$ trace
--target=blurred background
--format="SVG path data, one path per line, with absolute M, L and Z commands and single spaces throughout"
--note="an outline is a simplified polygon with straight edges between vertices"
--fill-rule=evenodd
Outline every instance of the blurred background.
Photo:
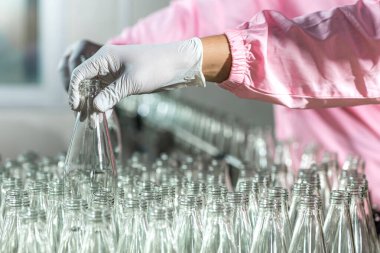
M 67 96 L 59 77 L 57 67 L 60 58 L 68 46 L 79 39 L 87 39 L 100 43 L 104 43 L 111 37 L 121 32 L 123 27 L 130 26 L 147 15 L 169 4 L 170 0 L 53 0 L 0 0 L 0 153 L 5 157 L 14 157 L 21 152 L 31 150 L 47 155 L 54 155 L 59 152 L 66 150 L 71 133 L 74 120 L 73 114 L 67 105 Z M 207 88 L 200 88 L 181 90 L 181 96 L 198 105 L 206 111 L 254 125 L 273 125 L 273 115 L 271 106 L 264 103 L 240 99 L 210 83 Z

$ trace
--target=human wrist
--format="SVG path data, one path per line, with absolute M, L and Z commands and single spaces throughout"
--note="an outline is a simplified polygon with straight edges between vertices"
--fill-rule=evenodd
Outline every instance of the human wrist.
M 225 35 L 218 35 L 202 38 L 201 40 L 203 48 L 203 56 L 202 71 L 205 77 L 206 81 L 215 82 L 220 83 L 228 79 L 230 72 L 232 64 L 232 58 L 231 54 L 228 40 Z

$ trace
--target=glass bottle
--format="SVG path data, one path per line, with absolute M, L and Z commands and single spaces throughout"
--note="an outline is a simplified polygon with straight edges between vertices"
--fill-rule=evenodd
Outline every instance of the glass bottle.
M 19 244 L 18 248 L 17 253 L 46 253 L 51 252 L 48 246 L 47 241 L 47 237 L 46 230 L 41 229 L 40 224 L 38 220 L 38 211 L 32 208 L 29 208 L 21 213 L 21 224 L 19 234 Z
M 331 188 L 328 177 L 328 167 L 324 165 L 317 166 L 316 171 L 316 172 L 319 178 L 320 186 L 321 190 L 321 194 L 323 209 L 326 213 L 329 207 L 329 202 L 330 198 Z
M 254 253 L 258 252 L 275 253 L 287 253 L 286 235 L 281 222 L 280 211 L 277 209 L 281 209 L 281 202 L 275 202 L 270 199 L 263 199 L 260 203 L 259 216 L 257 220 L 256 226 L 253 232 L 251 248 L 249 252 Z
M 116 252 L 119 253 L 142 253 L 146 236 L 147 230 L 146 209 L 146 205 L 140 203 L 138 198 L 127 198 L 124 203 L 124 207 L 122 216 L 120 219 L 121 234 L 119 240 Z
M 4 219 L 5 212 L 6 206 L 6 195 L 9 190 L 18 189 L 22 189 L 22 183 L 21 179 L 11 177 L 9 178 L 3 178 L 1 186 L 1 196 L 0 215 L 0 225 L 3 223 Z
M 240 181 L 238 185 L 237 186 L 237 191 L 242 193 L 249 197 L 248 206 L 248 212 L 249 222 L 251 225 L 251 232 L 254 229 L 257 217 L 258 211 L 258 201 L 259 189 L 258 184 L 257 182 L 253 182 L 252 179 L 247 179 Z
M 143 252 L 146 253 L 172 253 L 176 252 L 174 243 L 173 234 L 169 223 L 167 219 L 166 212 L 166 208 L 159 206 L 154 207 L 149 210 L 149 226 L 145 244 Z
M 307 184 L 301 183 L 295 183 L 292 188 L 292 197 L 290 205 L 289 214 L 289 218 L 291 229 L 291 231 L 294 231 L 295 224 L 299 213 L 300 202 L 302 194 L 303 195 L 305 195 L 306 192 L 308 187 Z
M 290 222 L 288 214 L 288 191 L 284 188 L 278 187 L 268 188 L 268 198 L 273 201 L 275 206 L 279 206 L 280 206 L 280 210 L 275 210 L 276 212 L 280 212 L 280 219 L 281 225 L 284 231 L 285 239 L 285 243 L 287 247 L 289 247 L 291 239 L 291 235 L 292 235 Z M 278 205 L 277 201 L 281 203 Z
M 247 208 L 248 208 L 248 196 L 243 194 L 239 192 L 231 192 L 227 194 L 227 202 L 230 206 L 232 210 L 232 223 L 233 231 L 238 253 L 243 253 L 249 251 L 251 236 L 251 225 L 249 220 Z
M 20 242 L 18 236 L 19 236 L 21 221 L 21 215 L 22 211 L 26 209 L 29 205 L 29 200 L 27 192 L 23 190 L 18 189 L 14 189 L 8 191 L 5 198 L 5 213 L 3 226 L 1 235 L 0 246 L 0 252 L 8 253 L 12 253 L 17 252 Z
M 110 253 L 114 252 L 114 241 L 110 230 L 111 214 L 108 210 L 103 209 L 89 208 L 85 213 L 85 222 L 86 220 L 85 233 L 83 239 L 83 244 L 80 253 L 96 253 L 100 252 L 105 253 Z
M 47 208 L 47 184 L 44 182 L 40 180 L 36 181 L 34 181 L 29 183 L 27 187 L 27 189 L 29 193 L 30 203 L 30 207 L 38 210 L 42 210 L 46 212 Z
M 326 253 L 326 250 L 322 226 L 320 211 L 322 203 L 319 197 L 314 196 L 301 197 L 300 207 L 301 205 L 300 213 L 298 216 L 289 248 L 289 252 L 296 253 L 312 252 L 317 253 Z
M 351 196 L 350 203 L 350 212 L 353 232 L 355 248 L 355 253 L 368 253 L 373 252 L 371 246 L 371 241 L 366 219 L 366 217 L 364 209 L 363 196 L 359 185 L 350 184 L 347 189 Z
M 351 219 L 349 211 L 349 201 L 350 195 L 344 191 L 334 190 L 331 194 L 330 208 L 329 209 L 326 216 L 326 220 L 324 226 L 324 235 L 326 246 L 327 252 L 334 253 L 355 253 L 354 241 L 353 236 L 352 228 Z
M 63 207 L 63 215 L 64 223 L 62 231 L 61 239 L 58 250 L 59 253 L 74 252 L 79 252 L 81 248 L 83 242 L 84 230 L 84 217 L 83 212 L 88 208 L 87 202 L 79 198 L 72 197 L 66 200 Z
M 48 190 L 48 206 L 47 217 L 48 229 L 47 227 L 48 233 L 48 239 L 50 247 L 52 251 L 57 252 L 60 242 L 61 234 L 63 226 L 63 211 L 64 189 L 64 182 L 61 180 L 57 181 L 53 181 L 49 183 Z
M 202 202 L 202 198 L 196 195 L 182 195 L 180 198 L 180 202 L 179 211 L 177 216 L 176 221 L 177 226 L 175 230 L 176 243 L 177 251 L 185 253 L 196 253 L 200 252 L 201 248 L 203 235 L 202 234 L 201 214 Z
M 80 88 L 81 101 L 80 110 L 77 115 L 72 136 L 68 150 L 65 163 L 65 183 L 73 195 L 80 195 L 80 186 L 82 181 L 87 178 L 91 178 L 91 183 L 97 184 L 98 186 L 110 191 L 115 195 L 116 187 L 116 180 L 117 174 L 115 161 L 111 143 L 107 120 L 105 113 L 96 112 L 93 101 L 100 90 L 100 84 L 99 80 L 86 80 L 81 83 Z
M 359 181 L 361 185 L 361 187 L 363 198 L 364 209 L 366 216 L 367 223 L 372 242 L 373 247 L 375 251 L 376 252 L 380 252 L 380 242 L 379 242 L 376 230 L 376 226 L 374 220 L 371 203 L 370 200 L 368 192 L 368 181 L 364 178 L 360 178 Z
M 204 233 L 203 232 L 204 236 L 200 253 L 219 252 L 229 253 L 233 253 L 237 252 L 237 248 L 234 239 L 232 227 L 230 223 L 230 217 L 226 216 L 225 208 L 222 203 L 218 202 L 213 202 L 209 207 L 209 214 L 206 221 Z

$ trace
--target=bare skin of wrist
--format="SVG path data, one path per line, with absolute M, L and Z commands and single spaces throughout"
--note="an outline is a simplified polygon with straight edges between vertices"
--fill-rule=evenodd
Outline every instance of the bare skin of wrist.
M 203 47 L 203 57 L 202 70 L 206 80 L 207 81 L 220 83 L 228 79 L 230 72 L 232 64 L 232 58 L 231 54 L 228 40 L 225 35 L 218 35 L 202 38 L 201 39 Z

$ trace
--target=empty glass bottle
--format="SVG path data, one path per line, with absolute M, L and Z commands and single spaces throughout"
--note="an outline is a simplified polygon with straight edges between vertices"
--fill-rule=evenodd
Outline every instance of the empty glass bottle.
M 180 198 L 180 203 L 178 214 L 176 220 L 177 228 L 176 226 L 175 232 L 176 244 L 177 252 L 190 253 L 195 253 L 200 252 L 201 248 L 203 235 L 202 234 L 201 214 L 202 202 L 202 198 L 196 195 L 182 195 Z
M 286 236 L 284 229 L 282 225 L 280 213 L 281 207 L 281 202 L 275 202 L 270 199 L 263 199 L 260 203 L 259 214 L 256 225 L 254 232 L 253 230 L 252 243 L 251 248 L 249 252 L 254 253 L 258 252 L 259 253 L 287 253 Z
M 18 248 L 17 253 L 47 253 L 52 252 L 47 242 L 47 236 L 46 229 L 40 227 L 40 224 L 38 220 L 38 211 L 32 208 L 28 208 L 21 213 L 21 224 L 19 232 L 19 244 Z
M 344 191 L 335 190 L 331 192 L 330 203 L 330 207 L 327 213 L 325 222 L 324 227 L 324 235 L 326 246 L 327 252 L 334 253 L 355 253 L 354 241 L 353 237 L 351 219 L 349 211 L 349 202 L 350 194 Z
M 269 188 L 267 193 L 268 197 L 271 201 L 273 201 L 275 206 L 280 207 L 280 210 L 275 210 L 276 212 L 280 212 L 280 219 L 281 225 L 284 231 L 285 239 L 285 243 L 287 247 L 289 247 L 291 240 L 291 236 L 292 234 L 290 222 L 288 214 L 288 192 L 286 189 L 279 187 L 272 187 L 274 188 Z M 278 203 L 276 202 L 280 202 L 280 206 Z
M 355 253 L 370 253 L 374 252 L 371 247 L 371 241 L 366 218 L 363 201 L 363 197 L 361 189 L 359 185 L 350 184 L 347 189 L 351 196 L 350 205 L 350 212 L 353 232 L 355 248 Z
M 166 208 L 158 206 L 149 210 L 149 226 L 145 244 L 143 252 L 146 253 L 172 253 L 176 252 L 173 237 L 173 233 L 171 229 L 170 223 L 168 221 L 166 212 L 167 212 Z
M 58 250 L 59 253 L 74 252 L 79 252 L 81 248 L 83 242 L 84 230 L 84 217 L 83 212 L 88 208 L 86 201 L 79 198 L 72 197 L 66 200 L 63 207 L 63 215 L 64 223 L 60 242 Z
M 208 208 L 209 214 L 206 220 L 203 240 L 201 250 L 200 252 L 203 253 L 215 252 L 232 253 L 237 252 L 237 248 L 235 242 L 232 227 L 230 223 L 230 217 L 226 216 L 225 208 L 223 204 L 219 202 L 213 202 Z
M 120 236 L 116 252 L 121 253 L 142 253 L 145 241 L 147 231 L 146 208 L 146 203 L 140 203 L 139 199 L 135 197 L 136 198 L 129 198 L 125 200 L 124 205 L 122 216 L 119 220 L 120 220 Z
M 64 189 L 64 185 L 63 181 L 53 181 L 49 183 L 48 190 L 48 206 L 47 217 L 48 229 L 47 227 L 48 233 L 48 237 L 50 248 L 55 252 L 57 251 L 60 243 L 61 234 L 63 226 L 63 211 Z
M 248 206 L 248 196 L 243 194 L 239 192 L 231 192 L 227 194 L 227 201 L 230 206 L 232 210 L 232 224 L 234 236 L 237 248 L 237 252 L 240 253 L 248 252 L 249 250 L 252 233 L 251 232 L 251 226 L 247 210 Z
M 367 224 L 372 243 L 373 249 L 376 252 L 380 252 L 380 242 L 379 242 L 376 230 L 375 222 L 374 221 L 371 203 L 369 198 L 368 189 L 368 181 L 364 178 L 359 179 L 359 180 L 361 187 L 363 198 L 364 209 L 366 216 Z
M 104 209 L 89 208 L 85 213 L 86 226 L 85 227 L 85 233 L 83 239 L 83 244 L 80 253 L 96 253 L 100 252 L 105 253 L 111 253 L 115 251 L 114 246 L 115 242 L 110 231 L 110 227 L 109 224 L 111 220 L 111 215 L 109 211 Z
M 26 191 L 17 189 L 13 189 L 8 191 L 6 195 L 5 202 L 5 214 L 0 243 L 0 252 L 9 253 L 13 253 L 18 251 L 20 241 L 19 237 L 21 221 L 21 213 L 29 206 L 29 202 L 28 195 Z
M 103 188 L 109 190 L 114 194 L 116 189 L 116 180 L 117 174 L 115 161 L 111 143 L 107 120 L 105 113 L 96 112 L 94 108 L 93 101 L 100 90 L 100 82 L 97 80 L 87 80 L 82 82 L 80 86 L 81 104 L 81 109 L 77 114 L 73 133 L 67 153 L 65 164 L 65 184 L 70 190 L 72 194 L 80 195 L 80 187 L 83 180 L 87 178 L 91 178 L 91 183 L 94 183 Z
M 1 197 L 0 214 L 0 226 L 3 222 L 5 213 L 6 205 L 6 195 L 9 190 L 18 189 L 22 189 L 22 183 L 21 179 L 11 177 L 9 178 L 3 178 L 1 186 L 1 192 L 0 199 Z
M 47 211 L 47 183 L 41 180 L 37 180 L 39 181 L 34 181 L 29 183 L 27 187 L 27 189 L 29 193 L 30 203 L 30 207 L 39 210 Z
M 296 222 L 290 246 L 289 247 L 289 252 L 296 253 L 307 253 L 311 252 L 318 253 L 327 253 L 324 239 L 320 211 L 322 203 L 319 197 L 315 196 L 309 196 L 307 197 L 302 197 L 300 204 L 301 209 Z

